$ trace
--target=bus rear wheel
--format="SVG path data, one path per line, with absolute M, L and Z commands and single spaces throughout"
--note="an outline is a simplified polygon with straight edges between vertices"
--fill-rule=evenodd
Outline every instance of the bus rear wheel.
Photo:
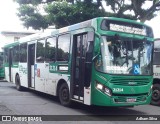
M 15 81 L 16 87 L 16 88 L 18 91 L 22 91 L 22 87 L 20 83 L 20 80 L 19 75 L 16 75 Z
M 151 104 L 154 105 L 160 105 L 160 84 L 154 84 L 152 90 L 152 97 Z
M 69 91 L 68 85 L 65 83 L 61 84 L 61 86 L 59 88 L 58 94 L 60 102 L 63 106 L 70 106 L 71 104 L 70 96 Z

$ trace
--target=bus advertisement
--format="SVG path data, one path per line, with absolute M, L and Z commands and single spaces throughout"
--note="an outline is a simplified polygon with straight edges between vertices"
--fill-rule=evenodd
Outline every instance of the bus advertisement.
M 56 96 L 58 96 L 61 104 L 65 106 L 70 106 L 72 101 L 76 101 L 86 105 L 109 106 L 134 106 L 138 105 L 149 104 L 151 99 L 152 93 L 153 71 L 152 60 L 153 46 L 153 41 L 154 41 L 152 29 L 148 26 L 142 23 L 131 20 L 112 17 L 100 17 L 52 31 L 50 32 L 32 35 L 21 39 L 15 43 L 4 46 L 5 72 L 5 76 L 6 80 L 15 83 L 18 90 L 20 90 L 24 87 Z
M 156 105 L 160 105 L 160 39 L 155 39 L 154 43 L 154 47 L 153 62 L 153 70 L 154 74 L 152 93 L 152 97 L 151 104 Z

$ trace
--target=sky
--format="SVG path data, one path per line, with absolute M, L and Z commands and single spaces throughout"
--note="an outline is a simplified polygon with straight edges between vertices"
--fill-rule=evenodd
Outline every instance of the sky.
M 19 19 L 16 14 L 17 13 L 17 9 L 15 9 L 19 6 L 17 4 L 12 1 L 14 0 L 1 0 L 0 3 L 0 18 L 1 16 L 0 23 L 0 31 L 8 30 L 11 31 L 20 30 L 24 30 L 24 29 Z
M 27 31 L 27 29 L 22 26 L 22 22 L 19 19 L 16 14 L 17 12 L 18 5 L 17 4 L 12 1 L 14 0 L 1 0 L 0 3 L 0 31 Z M 146 24 L 150 25 L 153 29 L 155 38 L 159 38 L 160 36 L 160 12 L 159 12 L 157 17 L 156 17 L 150 21 L 147 21 Z M 1 41 L 3 40 L 1 36 L 0 35 Z

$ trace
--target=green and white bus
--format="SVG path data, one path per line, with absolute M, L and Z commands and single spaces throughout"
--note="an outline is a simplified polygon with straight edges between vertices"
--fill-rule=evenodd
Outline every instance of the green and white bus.
M 142 23 L 131 20 L 111 17 L 100 17 L 66 27 L 49 32 L 32 35 L 21 39 L 17 42 L 4 47 L 5 67 L 6 80 L 10 81 L 16 84 L 17 89 L 20 90 L 24 87 L 56 96 L 58 96 L 62 105 L 66 106 L 70 105 L 71 101 L 76 101 L 87 105 L 110 106 L 130 106 L 141 105 L 150 103 L 152 93 L 151 92 L 153 77 L 152 59 L 153 43 L 153 33 L 150 27 Z

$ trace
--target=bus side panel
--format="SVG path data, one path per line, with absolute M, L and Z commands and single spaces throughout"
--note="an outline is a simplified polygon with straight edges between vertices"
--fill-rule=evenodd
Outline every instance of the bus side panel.
M 54 62 L 56 63 L 52 62 L 54 63 L 49 63 L 49 71 L 48 78 L 49 82 L 46 83 L 45 87 L 45 91 L 50 94 L 54 95 L 58 95 L 56 91 L 58 91 L 57 87 L 59 83 L 67 83 L 67 84 L 70 92 L 70 74 L 68 72 L 68 64 L 64 63 L 66 64 L 63 63 L 62 65 L 62 62 Z M 62 70 L 65 69 L 67 70 Z
M 47 81 L 46 79 L 45 86 L 45 92 L 52 95 L 56 95 L 56 87 L 58 79 L 57 76 L 58 78 L 58 74 L 50 73 L 49 74 Z
M 47 72 L 46 72 L 44 63 L 38 63 L 36 64 L 35 65 L 35 90 L 43 92 L 45 92 L 45 83 Z
M 27 72 L 27 63 L 19 63 L 19 74 L 21 85 L 21 86 L 26 87 L 28 87 L 28 83 Z
M 91 86 L 89 87 L 84 87 L 84 104 L 89 105 L 91 105 Z
M 5 77 L 6 81 L 10 82 L 8 81 L 10 81 L 9 74 L 9 67 L 5 67 Z

